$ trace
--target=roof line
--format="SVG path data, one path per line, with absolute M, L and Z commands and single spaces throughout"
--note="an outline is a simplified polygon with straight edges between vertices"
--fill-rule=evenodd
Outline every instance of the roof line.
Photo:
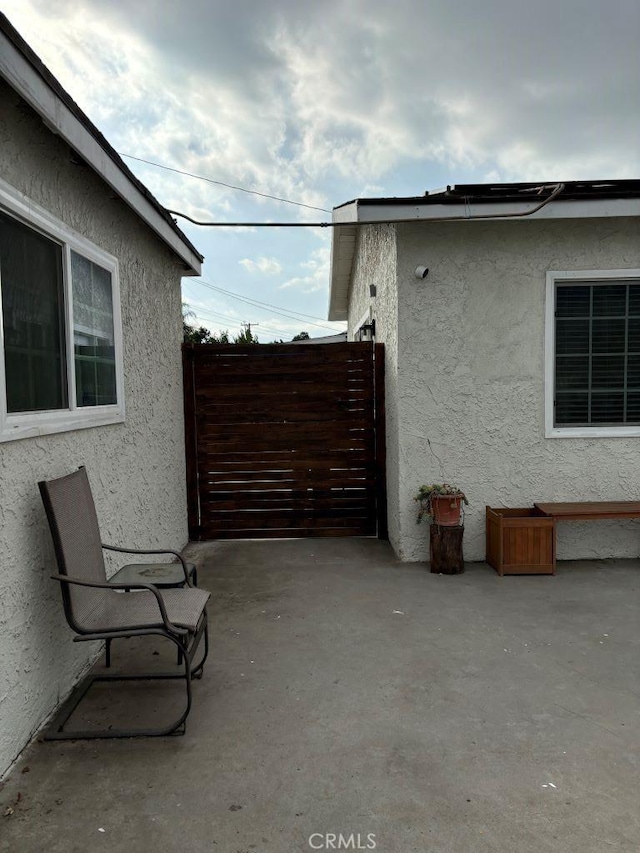
M 417 206 L 442 205 L 453 205 L 466 202 L 476 204 L 493 204 L 509 201 L 524 201 L 537 197 L 545 186 L 556 185 L 557 181 L 547 181 L 544 185 L 539 182 L 500 184 L 466 184 L 450 185 L 441 190 L 429 191 L 419 196 L 378 197 L 356 198 L 333 207 L 334 211 L 356 204 L 363 207 L 370 206 L 389 206 L 410 204 Z M 610 180 L 564 181 L 565 189 L 562 195 L 562 201 L 633 198 L 640 198 L 640 179 L 614 179 Z
M 49 128 L 59 134 L 77 153 L 172 249 L 186 263 L 193 273 L 198 274 L 203 257 L 152 193 L 134 174 L 103 135 L 57 80 L 4 14 L 0 11 L 0 32 L 55 98 L 65 106 L 71 116 L 101 149 L 124 178 L 119 184 L 109 173 L 108 164 L 97 161 L 91 144 L 65 125 L 65 116 L 53 110 L 47 110 L 27 78 L 4 51 L 0 53 L 0 74 L 35 111 Z M 154 223 L 144 208 L 126 189 L 127 182 L 150 207 L 159 220 Z M 183 247 L 181 251 L 175 237 L 179 240 Z M 168 233 L 169 230 L 175 235 L 173 240 Z
M 334 235 L 332 241 L 331 274 L 328 316 L 330 320 L 344 320 L 347 315 L 348 295 L 358 234 L 361 225 L 426 224 L 447 222 L 504 221 L 531 216 L 546 207 L 545 211 L 533 220 L 612 216 L 640 216 L 640 181 L 570 182 L 553 185 L 536 184 L 518 185 L 462 185 L 427 197 L 387 199 L 357 199 L 335 208 L 333 212 Z M 486 208 L 493 207 L 492 212 L 478 213 L 472 209 L 483 202 Z M 541 200 L 541 193 L 551 189 L 551 193 Z

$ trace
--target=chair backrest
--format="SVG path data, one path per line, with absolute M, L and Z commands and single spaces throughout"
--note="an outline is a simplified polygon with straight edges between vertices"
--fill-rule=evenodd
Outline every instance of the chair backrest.
M 39 482 L 39 486 L 54 543 L 59 573 L 83 580 L 105 583 L 106 579 L 104 559 L 97 516 L 86 469 L 82 467 L 73 473 L 53 480 Z M 65 612 L 69 623 L 76 631 L 83 632 L 83 624 L 105 594 L 104 590 L 83 587 L 73 584 L 61 583 Z

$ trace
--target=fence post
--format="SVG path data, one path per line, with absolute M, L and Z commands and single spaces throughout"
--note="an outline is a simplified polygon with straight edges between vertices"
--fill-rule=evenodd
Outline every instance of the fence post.
M 377 534 L 379 539 L 388 540 L 387 498 L 386 481 L 386 416 L 385 393 L 385 347 L 383 343 L 375 343 L 374 349 L 375 439 L 376 469 Z

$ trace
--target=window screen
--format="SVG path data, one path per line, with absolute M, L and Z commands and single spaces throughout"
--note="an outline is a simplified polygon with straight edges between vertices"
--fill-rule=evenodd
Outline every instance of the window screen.
M 2 293 L 2 309 L 7 413 L 62 409 L 67 406 L 67 389 L 64 323 L 64 300 L 62 266 L 62 247 L 34 230 L 0 212 L 0 281 Z
M 577 283 L 556 286 L 555 321 L 555 381 L 554 426 L 591 426 L 640 425 L 640 281 L 601 284 Z

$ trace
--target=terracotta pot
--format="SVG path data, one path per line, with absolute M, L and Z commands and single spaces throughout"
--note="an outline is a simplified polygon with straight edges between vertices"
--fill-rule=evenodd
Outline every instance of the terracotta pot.
M 462 498 L 454 495 L 434 495 L 431 499 L 432 512 L 435 524 L 443 526 L 461 526 L 461 516 Z

